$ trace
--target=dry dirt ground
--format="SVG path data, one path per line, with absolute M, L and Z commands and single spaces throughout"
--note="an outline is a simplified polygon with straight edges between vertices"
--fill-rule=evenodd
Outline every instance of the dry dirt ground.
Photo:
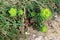
M 45 33 L 39 32 L 35 30 L 34 31 L 32 27 L 28 27 L 28 31 L 24 33 L 27 35 L 25 35 L 26 39 L 19 38 L 21 39 L 19 40 L 60 40 L 60 16 L 56 14 L 55 14 L 53 19 L 52 17 L 52 19 L 45 22 L 46 26 L 47 24 L 48 31 Z

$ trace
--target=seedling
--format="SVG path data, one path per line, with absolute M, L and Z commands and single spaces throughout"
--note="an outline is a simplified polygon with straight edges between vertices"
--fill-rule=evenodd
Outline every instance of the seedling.
M 9 11 L 10 16 L 13 17 L 17 15 L 17 9 L 15 8 L 11 8 Z

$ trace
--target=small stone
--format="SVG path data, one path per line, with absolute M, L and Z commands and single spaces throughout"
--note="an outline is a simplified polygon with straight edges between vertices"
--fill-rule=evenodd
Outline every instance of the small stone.
M 26 36 L 27 35 L 31 34 L 29 32 L 25 32 Z

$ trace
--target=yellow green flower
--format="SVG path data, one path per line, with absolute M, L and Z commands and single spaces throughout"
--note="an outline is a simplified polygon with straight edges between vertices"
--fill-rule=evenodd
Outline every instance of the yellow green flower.
M 47 32 L 47 26 L 46 25 L 42 25 L 40 28 L 40 31 L 43 32 Z
M 18 15 L 23 15 L 24 13 L 24 12 L 21 8 L 18 12 Z
M 41 8 L 41 12 L 40 15 L 43 20 L 46 19 L 47 19 L 52 16 L 52 14 L 51 10 L 47 8 L 43 8 L 42 10 Z
M 17 15 L 17 9 L 15 8 L 11 8 L 9 11 L 10 16 L 13 17 Z

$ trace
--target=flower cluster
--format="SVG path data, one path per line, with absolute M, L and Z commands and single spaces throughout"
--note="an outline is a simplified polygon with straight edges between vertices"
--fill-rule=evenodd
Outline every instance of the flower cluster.
M 24 11 L 21 9 L 17 11 L 17 9 L 15 8 L 11 8 L 9 11 L 10 16 L 13 17 L 14 17 L 18 14 L 19 15 L 23 15 Z

